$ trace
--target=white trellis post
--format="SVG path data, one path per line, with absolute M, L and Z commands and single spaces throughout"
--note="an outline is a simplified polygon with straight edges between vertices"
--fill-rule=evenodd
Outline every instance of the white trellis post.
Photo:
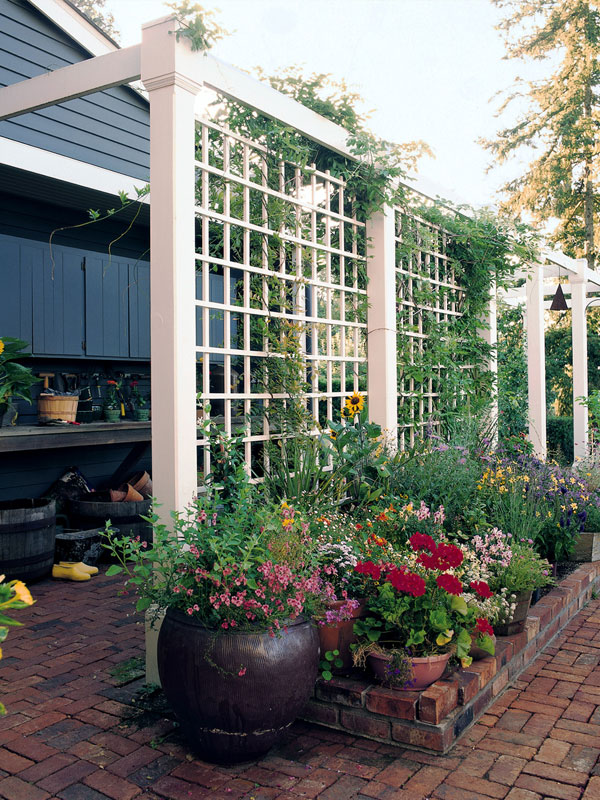
M 153 481 L 155 493 L 166 519 L 171 510 L 182 511 L 190 503 L 197 489 L 195 335 L 195 174 L 194 165 L 195 128 L 194 105 L 201 84 L 179 70 L 178 51 L 184 47 L 173 34 L 175 19 L 167 18 L 143 26 L 141 75 L 150 103 L 151 249 L 151 334 Z
M 544 316 L 543 299 L 544 301 L 543 266 L 533 264 L 530 268 L 526 286 L 526 313 L 528 384 L 529 414 L 529 440 L 533 445 L 535 454 L 541 459 L 545 459 L 547 450 L 546 443 L 546 410 L 545 365 Z
M 192 500 L 197 488 L 195 320 L 195 99 L 201 86 L 179 63 L 188 48 L 176 41 L 174 18 L 165 18 L 142 27 L 141 78 L 148 93 L 150 105 L 151 255 L 151 359 L 153 476 L 154 492 L 161 506 L 160 513 L 168 525 L 171 510 L 182 512 Z M 157 682 L 156 647 L 158 631 L 146 626 L 146 671 L 148 681 Z
M 395 237 L 395 213 L 393 208 L 388 206 L 377 212 L 367 222 L 366 231 L 368 246 L 367 250 L 368 288 L 369 307 L 368 312 L 368 397 L 370 419 L 381 426 L 390 445 L 395 449 L 398 435 L 397 407 L 396 294 Z
M 489 421 L 494 431 L 493 435 L 494 443 L 497 443 L 498 399 L 498 367 L 497 344 L 497 301 L 496 284 L 493 282 L 489 292 L 489 298 L 484 318 L 485 326 L 480 330 L 480 334 L 483 339 L 492 349 L 488 361 L 488 368 L 492 375 L 493 384 L 492 387 L 492 400 L 489 415 Z
M 587 291 L 585 273 L 586 259 L 577 259 L 578 274 L 569 276 L 571 289 L 572 329 L 572 355 L 573 377 L 574 454 L 575 458 L 583 458 L 587 454 L 588 432 L 588 407 L 577 401 L 577 397 L 588 397 L 587 336 L 586 313 Z

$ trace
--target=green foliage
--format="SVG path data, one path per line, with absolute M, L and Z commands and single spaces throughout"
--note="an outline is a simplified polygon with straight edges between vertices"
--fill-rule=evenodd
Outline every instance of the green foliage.
M 448 445 L 437 437 L 415 442 L 414 446 L 397 455 L 390 468 L 389 497 L 400 498 L 417 506 L 423 502 L 432 509 L 445 508 L 445 527 L 448 532 L 469 531 L 477 527 L 484 519 L 483 505 L 476 488 L 481 474 L 481 468 L 476 445 L 473 441 Z
M 547 328 L 545 335 L 546 361 L 546 389 L 548 406 L 556 403 L 559 416 L 573 415 L 572 352 L 571 312 L 568 310 L 557 315 L 553 325 Z M 600 389 L 600 371 L 596 368 L 600 362 L 600 310 L 592 307 L 587 310 L 588 366 L 588 380 L 589 392 Z
M 215 21 L 215 15 L 213 11 L 205 9 L 201 4 L 187 0 L 183 0 L 178 3 L 173 2 L 165 4 L 174 11 L 181 27 L 176 33 L 177 42 L 183 37 L 190 41 L 192 51 L 206 51 L 210 49 L 219 41 L 230 33 Z
M 326 651 L 323 658 L 320 662 L 319 666 L 321 677 L 326 681 L 330 681 L 333 676 L 332 668 L 340 669 L 343 665 L 343 661 L 339 656 L 339 650 L 336 649 L 332 651 Z
M 521 306 L 509 306 L 500 302 L 497 319 L 498 341 L 498 435 L 501 442 L 513 436 L 518 436 L 528 431 L 528 406 L 527 361 L 523 320 L 523 310 Z
M 563 417 L 553 416 L 548 416 L 546 429 L 547 431 L 547 437 L 548 457 L 554 459 L 562 464 L 572 464 L 574 459 L 574 443 L 573 420 L 572 416 Z
M 277 90 L 292 97 L 307 107 L 346 129 L 349 134 L 347 145 L 350 151 L 358 160 L 347 158 L 307 138 L 278 120 L 272 120 L 226 98 L 221 98 L 219 102 L 225 104 L 223 117 L 229 127 L 244 136 L 263 143 L 274 158 L 291 161 L 304 168 L 314 165 L 320 171 L 329 170 L 334 177 L 345 179 L 346 194 L 360 219 L 364 220 L 387 202 L 394 202 L 404 197 L 404 190 L 396 183 L 416 168 L 417 160 L 425 154 L 431 154 L 429 147 L 421 141 L 398 144 L 379 139 L 366 128 L 366 119 L 357 112 L 355 106 L 361 98 L 342 81 L 336 81 L 328 74 L 313 74 L 304 76 L 299 66 L 294 66 L 283 70 L 275 76 L 266 76 L 262 70 L 256 69 L 257 76 Z
M 2 337 L 0 341 L 0 414 L 4 412 L 12 398 L 19 398 L 31 403 L 31 387 L 42 379 L 35 377 L 31 369 L 19 364 L 17 359 L 28 358 L 29 354 L 21 352 L 29 345 L 26 341 L 11 337 Z
M 497 7 L 506 10 L 506 16 L 500 26 L 507 38 L 507 57 L 548 62 L 548 77 L 530 83 L 517 78 L 516 87 L 505 97 L 500 113 L 515 99 L 527 98 L 528 108 L 512 124 L 498 132 L 496 140 L 483 142 L 501 164 L 524 148 L 535 148 L 535 158 L 522 175 L 506 184 L 506 206 L 512 213 L 525 210 L 536 220 L 542 222 L 555 218 L 561 221 L 550 237 L 573 256 L 587 256 L 589 266 L 593 266 L 597 240 L 596 227 L 598 195 L 595 182 L 598 166 L 597 138 L 600 37 L 600 15 L 595 4 L 578 0 L 492 0 Z
M 489 406 L 493 385 L 493 375 L 488 366 L 492 351 L 481 335 L 492 285 L 506 286 L 515 270 L 535 257 L 537 240 L 528 226 L 498 217 L 489 210 L 475 211 L 464 208 L 454 211 L 435 205 L 416 209 L 417 217 L 437 227 L 420 224 L 414 217 L 415 209 L 409 206 L 402 222 L 402 242 L 399 256 L 401 264 L 412 272 L 422 270 L 423 280 L 401 276 L 403 297 L 412 301 L 414 308 L 400 306 L 398 312 L 398 349 L 399 381 L 414 386 L 409 399 L 402 395 L 399 405 L 399 424 L 411 426 L 415 399 L 423 392 L 433 392 L 437 395 L 431 420 L 441 432 L 447 433 L 452 420 L 466 416 L 481 416 Z M 446 247 L 448 263 L 446 279 L 464 289 L 456 294 L 428 284 L 429 253 L 443 253 L 444 246 L 438 227 L 447 232 Z M 460 317 L 452 316 L 446 321 L 440 321 L 437 310 L 447 304 L 460 313 Z M 426 335 L 416 348 L 413 336 L 415 332 Z M 408 291 L 412 282 L 412 296 Z

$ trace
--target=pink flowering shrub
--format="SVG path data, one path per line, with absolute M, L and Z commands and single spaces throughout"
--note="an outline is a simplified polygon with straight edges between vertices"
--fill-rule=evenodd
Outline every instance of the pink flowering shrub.
M 333 593 L 314 556 L 314 546 L 308 534 L 308 525 L 290 507 L 270 508 L 255 502 L 241 502 L 232 512 L 216 511 L 212 499 L 200 499 L 182 515 L 173 515 L 173 530 L 169 531 L 154 512 L 149 518 L 154 530 L 154 543 L 145 549 L 141 543 L 130 539 L 117 540 L 111 529 L 107 531 L 107 546 L 120 563 L 109 568 L 109 574 L 125 573 L 128 585 L 139 594 L 137 609 L 142 612 L 152 605 L 160 609 L 173 608 L 202 621 L 207 627 L 225 630 L 267 630 L 273 635 L 298 616 L 320 613 L 324 596 Z
M 491 588 L 495 591 L 505 590 L 510 593 L 529 591 L 553 582 L 551 567 L 547 560 L 540 557 L 534 548 L 533 541 L 522 538 L 517 542 L 509 533 L 504 533 L 496 527 L 483 536 L 474 536 L 472 540 L 474 551 L 489 575 Z

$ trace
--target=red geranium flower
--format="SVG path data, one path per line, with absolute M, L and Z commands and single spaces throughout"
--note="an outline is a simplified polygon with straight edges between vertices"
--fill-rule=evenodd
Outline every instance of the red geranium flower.
M 365 574 L 375 580 L 379 580 L 381 576 L 381 567 L 377 565 L 370 561 L 365 562 L 357 562 L 354 568 L 355 571 L 361 574 Z
M 493 594 L 489 586 L 486 582 L 482 581 L 474 581 L 470 583 L 470 588 L 474 590 L 481 598 L 485 599 L 492 598 Z
M 481 635 L 486 634 L 493 637 L 493 628 L 487 620 L 483 618 L 478 618 L 476 621 L 476 625 L 475 629 L 476 633 Z
M 436 580 L 437 585 L 448 593 L 454 595 L 460 595 L 463 591 L 462 583 L 455 576 L 445 573 L 438 576 Z
M 430 554 L 421 553 L 418 558 L 419 562 L 428 569 L 444 571 L 459 566 L 462 562 L 464 557 L 462 551 L 457 546 L 445 543 L 441 543 L 433 548 Z
M 440 562 L 440 569 L 447 569 L 457 567 L 463 562 L 464 556 L 460 548 L 455 545 L 444 543 L 440 543 L 437 547 L 436 553 Z
M 422 534 L 417 532 L 410 537 L 409 542 L 414 551 L 417 551 L 425 549 L 434 552 L 436 548 L 436 544 L 432 537 L 426 534 Z
M 406 567 L 402 568 L 392 568 L 385 579 L 398 591 L 406 592 L 414 597 L 418 597 L 424 595 L 426 590 L 426 584 L 424 579 L 420 576 L 408 571 Z

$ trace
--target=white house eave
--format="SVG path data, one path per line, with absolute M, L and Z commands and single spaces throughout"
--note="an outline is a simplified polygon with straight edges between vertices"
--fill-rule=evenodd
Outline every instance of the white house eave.
M 117 45 L 79 12 L 63 0 L 28 0 L 31 4 L 77 42 L 93 56 L 103 55 L 118 49 Z
M 120 173 L 115 172 L 74 159 L 9 139 L 0 137 L 0 163 L 12 167 L 90 189 L 116 196 L 123 190 L 130 196 L 135 196 L 135 190 L 145 185 L 145 181 Z

